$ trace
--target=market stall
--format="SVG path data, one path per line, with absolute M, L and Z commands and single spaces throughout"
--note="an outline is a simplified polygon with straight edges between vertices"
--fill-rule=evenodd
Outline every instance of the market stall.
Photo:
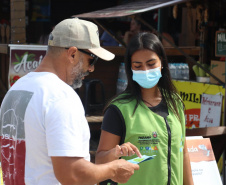
M 222 156 L 225 149 L 225 106 L 225 61 L 214 60 L 217 56 L 225 56 L 226 46 L 225 31 L 216 32 L 216 37 L 214 36 L 216 50 L 216 54 L 209 64 L 207 64 L 207 54 L 208 56 L 206 45 L 207 40 L 206 40 L 208 28 L 207 23 L 210 9 L 200 5 L 197 6 L 197 17 L 198 27 L 200 34 L 200 41 L 197 54 L 192 56 L 190 52 L 195 47 L 193 46 L 187 47 L 187 51 L 184 51 L 182 47 L 171 42 L 168 38 L 164 36 L 159 28 L 161 25 L 156 29 L 140 16 L 135 16 L 151 10 L 160 9 L 166 6 L 174 5 L 180 3 L 189 2 L 187 1 L 153 1 L 151 2 L 145 1 L 135 2 L 89 13 L 75 15 L 73 16 L 91 20 L 105 30 L 116 40 L 123 46 L 118 49 L 123 53 L 125 44 L 123 41 L 110 31 L 109 27 L 105 26 L 103 19 L 112 18 L 117 18 L 127 16 L 134 16 L 148 28 L 162 39 L 167 41 L 173 49 L 172 48 L 170 53 L 167 46 L 165 49 L 168 57 L 174 56 L 175 51 L 179 53 L 180 56 L 184 56 L 185 58 L 184 62 L 189 64 L 189 68 L 190 76 L 189 80 L 174 79 L 174 83 L 178 90 L 185 104 L 186 110 L 185 112 L 186 116 L 186 120 L 187 136 L 192 136 L 199 135 L 205 137 L 209 137 L 211 140 L 216 158 L 217 162 Z M 189 16 L 192 11 L 191 5 L 187 4 L 187 12 Z M 225 167 L 223 167 L 223 178 L 225 184 Z M 193 77 L 190 75 L 193 73 Z
M 214 62 L 209 65 L 214 67 L 210 70 L 200 63 L 196 62 L 200 59 L 203 63 L 205 59 L 205 47 L 204 49 L 206 27 L 202 29 L 202 39 L 199 45 L 179 46 L 173 43 L 161 33 L 161 23 L 158 23 L 158 30 L 149 24 L 148 21 L 138 16 L 138 19 L 150 30 L 158 34 L 161 39 L 165 39 L 170 45 L 165 48 L 167 56 L 182 59 L 184 63 L 188 63 L 189 67 L 190 77 L 188 80 L 174 79 L 174 82 L 186 106 L 186 116 L 187 120 L 186 124 L 187 128 L 187 135 L 193 136 L 196 135 L 200 135 L 204 137 L 210 137 L 215 155 L 216 159 L 218 160 L 224 150 L 225 143 L 223 142 L 218 145 L 219 141 L 225 141 L 225 62 L 217 63 L 213 61 L 219 62 L 219 60 L 211 60 Z M 104 23 L 103 19 L 121 18 L 122 17 L 135 16 L 149 11 L 160 10 L 165 7 L 173 6 L 189 2 L 189 0 L 163 0 L 159 1 L 139 1 L 89 13 L 75 15 L 73 16 L 91 20 L 97 24 L 103 29 L 107 31 L 121 46 L 114 47 L 110 46 L 105 48 L 116 54 L 116 58 L 110 62 L 103 62 L 99 59 L 94 73 L 87 78 L 95 78 L 99 79 L 104 83 L 105 87 L 106 100 L 115 95 L 119 68 L 120 65 L 123 61 L 125 50 L 125 44 L 121 38 L 111 32 L 109 28 Z M 14 34 L 13 39 L 15 40 L 14 44 L 4 43 L 6 44 L 0 44 L 1 62 L 1 72 L 0 84 L 1 90 L 0 95 L 2 100 L 6 92 L 17 79 L 28 72 L 33 70 L 38 66 L 46 52 L 46 46 L 30 45 L 22 45 L 25 36 L 23 31 L 22 35 Z M 204 94 L 213 95 L 217 95 L 221 96 L 221 105 L 219 113 L 218 122 L 213 121 L 214 127 L 200 128 L 201 106 L 202 106 L 201 101 Z M 225 31 L 216 32 L 216 56 L 225 56 L 226 46 Z M 196 65 L 208 75 L 211 80 L 210 82 L 197 82 L 195 74 L 193 70 L 193 65 Z M 86 118 L 93 125 L 98 124 L 98 130 L 103 119 L 102 115 L 100 116 L 93 115 Z M 25 20 L 17 17 L 15 19 L 15 26 L 25 25 Z M 23 11 L 25 6 L 22 2 L 21 5 L 12 8 L 17 11 Z M 188 14 L 194 11 L 189 6 L 186 10 Z M 157 15 L 162 16 L 161 11 L 159 11 Z M 188 35 L 183 35 L 184 40 Z M 81 88 L 80 92 L 82 95 L 83 89 Z M 187 29 L 185 24 L 183 30 Z M 220 75 L 219 69 L 223 71 Z M 16 43 L 19 39 L 19 44 Z M 19 37 L 14 39 L 17 36 L 21 36 Z
M 224 106 L 225 98 L 224 100 L 225 90 L 225 67 L 224 62 L 221 62 L 222 66 L 216 65 L 215 60 L 212 60 L 210 65 L 204 64 L 198 61 L 199 59 L 203 60 L 205 54 L 202 47 L 198 47 L 192 46 L 184 47 L 178 46 L 173 43 L 167 38 L 159 31 L 154 28 L 146 21 L 141 18 L 141 15 L 136 17 L 148 28 L 156 33 L 163 39 L 170 43 L 171 47 L 165 47 L 166 53 L 168 57 L 184 56 L 184 62 L 189 63 L 189 73 L 195 73 L 196 77 L 191 80 L 191 75 L 189 80 L 184 81 L 179 78 L 175 78 L 175 84 L 182 96 L 191 96 L 197 93 L 197 97 L 189 97 L 195 99 L 194 102 L 198 98 L 199 103 L 198 108 L 195 104 L 193 105 L 188 105 L 189 111 L 191 107 L 198 112 L 200 112 L 201 98 L 202 93 L 211 94 L 215 94 L 220 93 L 223 98 L 222 100 L 221 121 L 220 125 L 224 125 Z M 92 20 L 98 24 L 103 28 L 109 32 L 122 46 L 117 48 L 117 50 L 113 51 L 117 56 L 123 56 L 125 51 L 125 43 L 119 39 L 109 31 L 109 29 L 102 24 L 101 20 L 109 18 L 116 18 L 128 16 L 135 16 L 142 13 L 156 9 L 163 8 L 163 7 L 176 5 L 180 3 L 184 3 L 189 1 L 182 1 L 166 1 L 150 2 L 146 1 L 134 2 L 102 10 L 76 15 L 73 16 Z M 217 32 L 216 39 L 216 56 L 222 56 L 226 50 L 225 47 L 225 38 L 224 31 L 220 31 L 222 32 Z M 206 22 L 206 10 L 202 13 L 204 14 L 203 18 L 197 18 L 198 22 L 202 21 Z M 207 83 L 209 81 L 204 81 L 202 84 L 197 82 L 203 82 L 197 80 L 196 84 L 196 79 L 203 79 L 205 75 L 211 83 Z M 200 75 L 195 71 L 195 67 L 200 71 Z M 198 121 L 194 122 L 193 121 L 193 125 L 197 122 L 198 124 L 200 114 L 197 118 Z M 192 127 L 188 122 L 187 129 Z M 186 92 L 180 91 L 187 89 L 189 90 Z M 198 5 L 197 11 L 201 9 Z M 201 92 L 191 92 L 199 90 Z M 197 123 L 195 127 L 200 127 Z M 223 71 L 220 75 L 219 70 Z

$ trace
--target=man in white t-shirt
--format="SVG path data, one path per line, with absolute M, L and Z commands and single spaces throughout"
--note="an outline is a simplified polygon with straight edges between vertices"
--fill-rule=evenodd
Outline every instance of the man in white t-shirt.
M 94 65 L 99 57 L 105 60 L 112 60 L 115 55 L 100 47 L 97 25 L 87 21 L 74 18 L 72 19 L 66 19 L 57 24 L 50 35 L 48 43 L 48 50 L 39 67 L 18 80 L 9 90 L 6 95 L 1 106 L 1 112 L 0 116 L 1 120 L 0 128 L 1 132 L 1 154 L 2 160 L 3 178 L 6 185 L 16 184 L 41 185 L 51 185 L 94 184 L 104 180 L 109 179 L 121 183 L 127 182 L 130 177 L 139 166 L 128 162 L 124 160 L 116 160 L 112 162 L 101 165 L 96 165 L 90 162 L 89 149 L 89 145 L 90 133 L 88 124 L 86 120 L 83 106 L 78 96 L 73 89 L 80 87 L 85 76 L 94 71 Z M 131 150 L 137 150 L 132 146 Z

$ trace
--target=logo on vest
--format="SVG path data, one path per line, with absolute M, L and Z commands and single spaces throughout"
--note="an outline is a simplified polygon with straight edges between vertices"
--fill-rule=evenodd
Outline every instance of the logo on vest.
M 140 151 L 155 151 L 156 150 L 157 151 L 158 150 L 157 146 L 148 146 L 144 147 L 140 147 Z
M 153 137 L 156 138 L 157 138 L 157 132 L 152 132 Z
M 157 132 L 155 131 L 153 132 L 148 135 L 142 136 L 138 136 L 138 143 L 141 145 L 150 145 L 154 144 L 155 145 L 159 144 L 160 140 L 157 138 L 158 136 Z
M 138 140 L 151 140 L 151 136 L 140 136 L 142 137 L 138 137 Z

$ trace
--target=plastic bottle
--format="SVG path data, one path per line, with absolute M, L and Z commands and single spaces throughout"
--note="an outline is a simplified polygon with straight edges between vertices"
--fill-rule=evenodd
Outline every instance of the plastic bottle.
M 185 63 L 181 63 L 180 66 L 181 64 L 181 79 L 185 80 L 186 78 L 186 70 Z
M 176 74 L 175 76 L 176 71 L 176 67 L 174 63 L 172 63 L 171 66 L 171 71 L 172 71 L 171 75 L 172 79 L 176 79 Z
M 189 80 L 189 67 L 187 63 L 185 65 L 186 72 L 185 75 L 186 76 L 186 80 Z
M 175 68 L 175 72 L 174 76 L 175 74 L 174 78 L 177 79 L 178 79 L 179 75 L 179 70 L 178 72 L 179 68 L 178 70 L 178 64 L 176 63 L 174 63 Z
M 168 63 L 168 66 L 171 77 L 172 79 L 172 64 L 170 63 Z
M 125 70 L 125 63 L 121 63 L 119 69 L 119 71 L 117 83 L 117 94 L 125 90 L 127 86 L 128 82 Z
M 178 71 L 179 69 L 178 74 L 178 79 L 183 79 L 183 68 L 181 63 L 179 63 L 178 66 Z

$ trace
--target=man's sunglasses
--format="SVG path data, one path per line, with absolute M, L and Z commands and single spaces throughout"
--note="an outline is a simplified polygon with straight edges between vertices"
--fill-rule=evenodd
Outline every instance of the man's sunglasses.
M 92 57 L 94 58 L 89 61 L 90 66 L 91 66 L 95 65 L 98 59 L 98 57 L 92 53 L 86 51 L 82 49 L 78 49 L 79 51 Z M 66 48 L 64 49 L 68 49 L 70 48 Z
M 91 66 L 95 65 L 96 61 L 97 63 L 98 57 L 94 54 L 81 49 L 78 49 L 79 51 L 88 55 L 94 58 L 92 59 L 91 59 L 89 63 L 90 63 L 90 67 Z

